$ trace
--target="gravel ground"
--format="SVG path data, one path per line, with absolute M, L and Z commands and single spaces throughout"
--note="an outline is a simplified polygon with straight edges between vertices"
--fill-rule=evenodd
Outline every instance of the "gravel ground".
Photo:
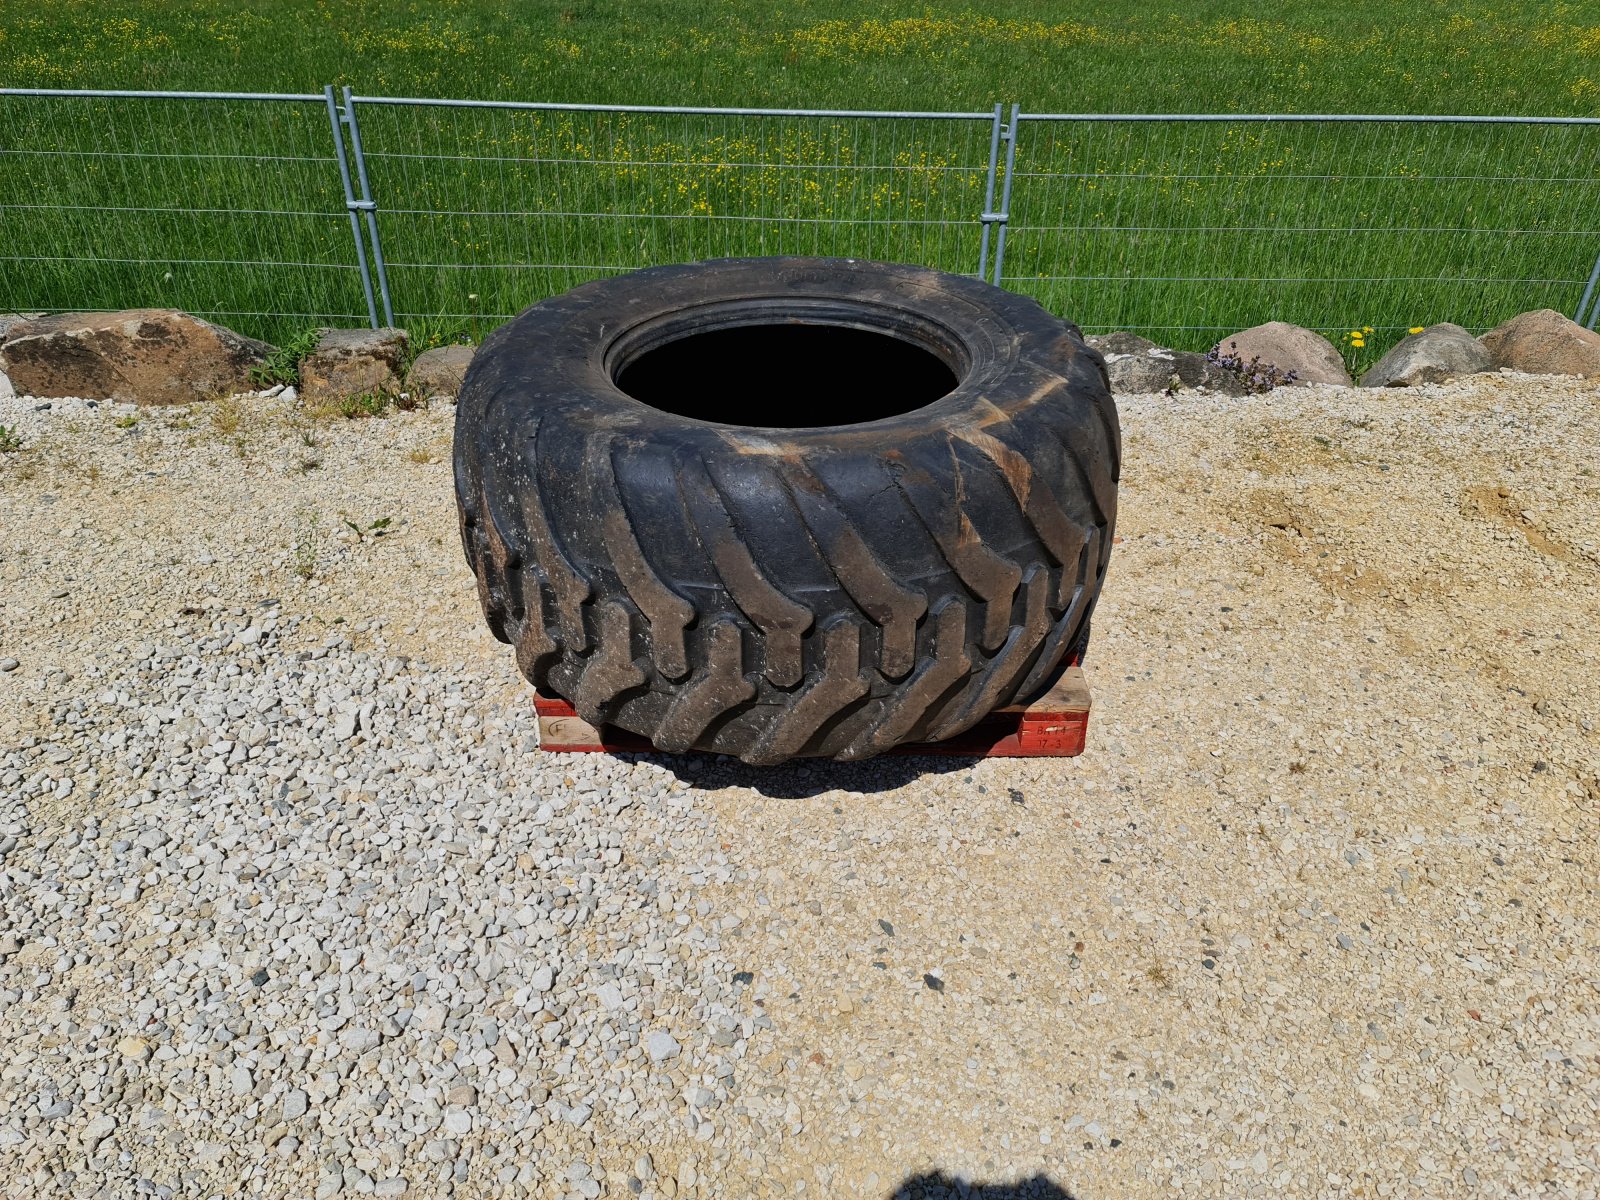
M 1088 664 L 1096 701 L 1087 754 L 1068 761 L 894 760 L 756 771 L 722 760 L 540 754 L 527 691 L 483 626 L 453 528 L 447 406 L 380 420 L 308 425 L 282 395 L 174 412 L 0 398 L 26 448 L 0 458 L 0 1170 L 15 1196 L 864 1196 L 943 1194 L 913 1180 L 945 1177 L 1057 1196 L 1595 1196 L 1600 1135 L 1600 973 L 1594 808 L 1600 797 L 1600 388 L 1496 374 L 1407 392 L 1301 388 L 1249 399 L 1128 398 L 1121 535 Z

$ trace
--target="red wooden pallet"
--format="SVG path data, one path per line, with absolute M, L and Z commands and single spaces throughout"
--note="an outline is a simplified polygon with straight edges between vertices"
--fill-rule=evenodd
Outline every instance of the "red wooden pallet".
M 1052 689 L 1030 705 L 1009 706 L 991 713 L 968 731 L 941 742 L 902 744 L 887 753 L 902 755 L 948 755 L 982 757 L 1063 757 L 1080 755 L 1084 750 L 1091 697 L 1080 665 L 1070 665 Z M 641 736 L 606 725 L 598 729 L 580 718 L 567 700 L 535 694 L 541 749 L 553 752 L 653 752 L 651 744 Z

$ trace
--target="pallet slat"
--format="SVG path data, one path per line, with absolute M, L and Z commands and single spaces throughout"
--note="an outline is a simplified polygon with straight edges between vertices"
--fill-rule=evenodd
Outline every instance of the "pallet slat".
M 944 742 L 903 744 L 888 753 L 896 755 L 942 755 L 984 757 L 1070 757 L 1083 753 L 1092 699 L 1081 666 L 1071 665 L 1050 691 L 1028 706 L 1010 706 L 991 713 L 971 729 Z M 638 735 L 609 726 L 598 729 L 581 719 L 567 700 L 535 694 L 541 749 L 552 752 L 654 752 L 650 743 Z

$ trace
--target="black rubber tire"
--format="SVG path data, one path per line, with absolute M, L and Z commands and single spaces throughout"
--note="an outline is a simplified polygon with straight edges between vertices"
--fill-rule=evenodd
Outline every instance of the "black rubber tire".
M 839 259 L 760 258 L 656 268 L 598 281 L 533 306 L 486 339 L 465 377 L 455 422 L 454 465 L 462 535 L 491 631 L 516 647 L 518 666 L 541 692 L 566 697 L 585 720 L 638 732 L 663 751 L 713 750 L 765 765 L 801 755 L 863 760 L 901 743 L 949 738 L 996 708 L 1047 688 L 1084 637 L 1110 556 L 1120 464 L 1120 429 L 1103 362 L 1073 327 L 1027 299 L 975 280 L 914 267 Z M 862 423 L 814 427 L 736 425 L 675 415 L 629 397 L 613 381 L 645 352 L 705 330 L 797 323 L 866 329 L 918 344 L 950 366 L 956 389 L 919 409 Z M 760 412 L 764 381 L 747 379 L 749 404 Z

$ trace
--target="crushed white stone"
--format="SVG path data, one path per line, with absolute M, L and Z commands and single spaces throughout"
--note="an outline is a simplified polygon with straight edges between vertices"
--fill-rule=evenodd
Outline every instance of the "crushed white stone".
M 0 1163 L 25 1194 L 312 1196 L 885 1196 L 921 1173 L 994 1184 L 1041 1178 L 1076 1196 L 1594 1195 L 1600 1124 L 1596 805 L 1600 795 L 1600 390 L 1590 383 L 1494 375 L 1409 391 L 1306 388 L 1249 398 L 1126 398 L 1121 535 L 1087 664 L 1097 703 L 1080 760 L 884 760 L 756 771 L 717 759 L 541 755 L 526 687 L 483 625 L 455 535 L 447 407 L 367 422 L 307 425 L 283 396 L 168 412 L 0 398 L 25 447 L 0 465 Z

